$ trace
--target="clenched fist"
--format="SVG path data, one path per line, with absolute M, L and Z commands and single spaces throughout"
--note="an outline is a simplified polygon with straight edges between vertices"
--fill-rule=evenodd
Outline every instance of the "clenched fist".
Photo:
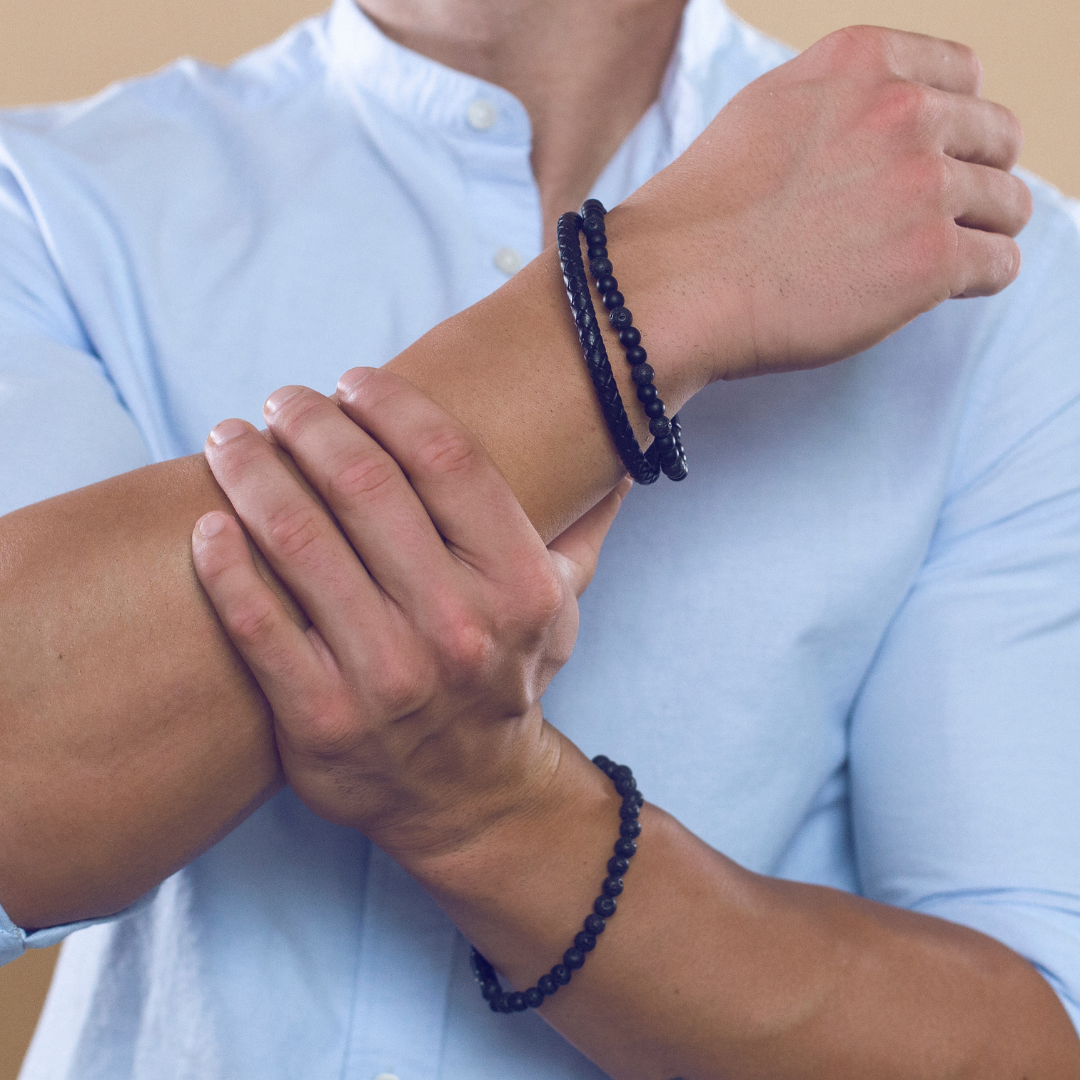
M 861 351 L 947 298 L 993 294 L 1008 285 L 1019 271 L 1020 255 L 1014 238 L 1031 215 L 1031 197 L 1025 183 L 1010 174 L 1022 145 L 1022 131 L 1011 111 L 980 98 L 981 66 L 972 50 L 954 43 L 881 28 L 857 27 L 834 33 L 788 63 L 756 80 L 735 96 L 687 151 L 611 214 L 607 227 L 612 251 L 620 254 L 620 279 L 646 337 L 672 341 L 695 357 L 713 379 L 822 366 Z

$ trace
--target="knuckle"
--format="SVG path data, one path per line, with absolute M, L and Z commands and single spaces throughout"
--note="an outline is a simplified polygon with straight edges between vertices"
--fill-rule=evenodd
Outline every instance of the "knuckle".
M 869 112 L 869 122 L 872 129 L 890 137 L 906 140 L 924 135 L 936 116 L 938 104 L 938 95 L 932 88 L 904 80 L 891 80 L 880 87 Z
M 536 630 L 545 631 L 554 623 L 561 613 L 567 601 L 567 594 L 562 581 L 550 565 L 541 569 L 525 581 L 526 586 L 519 604 L 519 608 L 527 624 Z
M 974 49 L 965 44 L 957 42 L 949 42 L 954 54 L 956 66 L 962 71 L 967 85 L 976 90 L 982 86 L 984 71 L 982 61 Z
M 995 287 L 994 291 L 1000 291 L 1013 282 L 1020 273 L 1022 260 L 1020 248 L 1015 242 L 1010 240 L 997 246 L 991 275 L 991 280 Z
M 305 696 L 303 716 L 291 718 L 290 735 L 293 740 L 299 740 L 302 744 L 304 752 L 314 758 L 331 762 L 346 755 L 354 744 L 358 734 L 358 727 L 352 702 L 343 694 L 332 689 L 322 690 L 310 687 Z
M 417 454 L 417 459 L 421 467 L 433 473 L 451 475 L 465 471 L 472 467 L 476 459 L 476 448 L 472 439 L 463 431 L 455 427 L 445 426 L 430 434 L 420 445 Z
M 268 424 L 277 434 L 281 434 L 290 439 L 295 437 L 313 418 L 325 402 L 324 398 L 313 390 L 303 387 L 281 404 L 275 412 L 269 414 L 266 418 Z
M 868 64 L 874 67 L 882 66 L 888 57 L 887 32 L 879 27 L 864 25 L 853 25 L 835 31 L 827 36 L 822 43 L 825 47 L 829 57 L 834 63 L 846 67 L 854 63 Z
M 425 680 L 418 664 L 406 657 L 402 651 L 386 648 L 381 653 L 372 669 L 377 674 L 372 677 L 372 686 L 383 711 L 394 717 L 407 715 L 415 711 L 422 699 Z
M 326 531 L 326 521 L 322 514 L 313 506 L 302 506 L 284 509 L 272 518 L 267 524 L 267 536 L 274 549 L 286 558 L 295 558 L 308 550 L 324 536 Z
M 1010 188 L 1013 194 L 1013 209 L 1017 234 L 1030 220 L 1034 209 L 1032 191 L 1021 178 L 1009 175 L 1008 179 Z
M 344 463 L 339 469 L 335 470 L 329 481 L 331 503 L 337 499 L 348 500 L 375 495 L 389 485 L 397 475 L 397 469 L 391 458 L 384 453 L 360 452 Z
M 489 623 L 473 611 L 463 606 L 457 607 L 452 606 L 442 612 L 436 645 L 440 659 L 440 666 L 452 681 L 469 681 L 481 675 L 489 666 L 496 649 L 495 635 Z
M 229 611 L 226 622 L 230 633 L 235 637 L 253 646 L 265 641 L 273 634 L 276 626 L 276 618 L 274 610 L 270 603 L 264 600 L 247 600 Z
M 951 219 L 943 218 L 924 223 L 913 231 L 908 244 L 905 266 L 906 276 L 911 280 L 923 283 L 936 303 L 956 294 L 955 281 L 962 272 L 959 255 L 959 228 Z

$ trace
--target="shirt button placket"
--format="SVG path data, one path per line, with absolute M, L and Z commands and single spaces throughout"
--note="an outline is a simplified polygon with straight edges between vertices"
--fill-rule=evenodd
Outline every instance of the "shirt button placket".
M 473 101 L 467 109 L 466 118 L 469 126 L 478 131 L 488 131 L 493 127 L 498 118 L 498 109 L 490 100 L 480 98 Z

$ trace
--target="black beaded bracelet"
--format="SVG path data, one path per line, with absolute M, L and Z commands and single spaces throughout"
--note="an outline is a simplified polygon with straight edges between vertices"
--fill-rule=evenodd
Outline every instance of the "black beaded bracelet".
M 617 332 L 631 370 L 631 376 L 637 387 L 637 395 L 649 420 L 650 433 L 655 437 L 651 449 L 657 452 L 661 469 L 673 482 L 685 479 L 688 474 L 687 460 L 681 441 L 681 426 L 677 414 L 670 419 L 665 416 L 666 408 L 653 383 L 654 370 L 647 362 L 647 353 L 642 345 L 640 332 L 633 324 L 632 314 L 625 304 L 608 255 L 605 223 L 606 210 L 599 200 L 589 199 L 581 207 L 582 228 L 588 243 L 589 269 L 609 316 L 610 323 Z
M 606 922 L 617 910 L 617 898 L 624 890 L 623 877 L 637 848 L 636 841 L 642 831 L 639 816 L 644 801 L 629 766 L 616 764 L 602 754 L 592 760 L 613 782 L 618 793 L 622 797 L 620 835 L 614 846 L 614 854 L 607 864 L 608 875 L 602 883 L 602 890 L 571 946 L 563 955 L 562 962 L 553 966 L 548 973 L 540 977 L 536 985 L 523 992 L 505 992 L 491 964 L 473 947 L 471 954 L 472 967 L 483 997 L 489 1004 L 492 1011 L 507 1014 L 539 1007 L 546 998 L 571 981 L 572 973 L 584 965 L 587 953 L 596 947 L 598 936 L 605 930 Z
M 624 408 L 608 357 L 593 305 L 580 248 L 579 232 L 583 222 L 580 216 L 570 211 L 559 218 L 557 230 L 558 247 L 563 276 L 580 343 L 598 401 L 618 453 L 627 471 L 637 484 L 652 484 L 660 476 L 659 449 L 651 446 L 647 454 L 642 453 Z

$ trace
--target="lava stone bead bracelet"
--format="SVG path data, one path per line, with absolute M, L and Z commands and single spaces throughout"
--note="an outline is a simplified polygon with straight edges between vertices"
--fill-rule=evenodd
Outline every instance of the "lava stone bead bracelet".
M 585 963 L 586 955 L 596 947 L 597 939 L 617 909 L 617 898 L 624 890 L 623 878 L 637 849 L 636 841 L 641 832 L 640 811 L 644 801 L 629 766 L 616 764 L 602 754 L 592 760 L 613 782 L 617 792 L 622 797 L 620 835 L 614 846 L 614 854 L 607 864 L 608 875 L 602 883 L 602 890 L 569 949 L 565 951 L 561 962 L 553 966 L 548 973 L 540 977 L 536 985 L 522 992 L 505 992 L 491 964 L 474 947 L 471 953 L 472 966 L 482 994 L 493 1012 L 509 1014 L 539 1007 L 546 998 L 571 981 L 573 971 L 580 969 Z
M 660 475 L 659 452 L 643 455 L 627 416 L 609 360 L 593 304 L 581 254 L 579 234 L 583 218 L 571 212 L 560 216 L 557 228 L 557 237 L 562 273 L 584 358 L 602 412 L 618 453 L 628 473 L 636 483 L 646 485 L 655 482 Z
M 653 384 L 654 370 L 647 362 L 647 352 L 641 344 L 641 333 L 633 324 L 632 314 L 625 304 L 608 255 L 605 221 L 606 211 L 600 200 L 589 199 L 581 207 L 581 231 L 585 234 L 588 245 L 589 269 L 609 316 L 610 324 L 617 332 L 627 360 L 631 367 L 631 376 L 637 388 L 637 395 L 649 420 L 649 429 L 655 440 L 649 450 L 658 454 L 660 467 L 668 478 L 674 481 L 685 479 L 688 473 L 687 459 L 681 441 L 681 428 L 678 415 L 669 419 L 665 414 L 665 405 Z

